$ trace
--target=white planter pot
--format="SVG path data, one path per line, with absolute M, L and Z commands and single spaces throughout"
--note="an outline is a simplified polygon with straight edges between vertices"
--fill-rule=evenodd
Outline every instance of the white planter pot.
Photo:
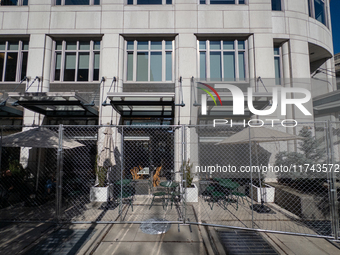
M 191 184 L 195 187 L 187 188 L 185 188 L 186 203 L 187 202 L 198 202 L 198 189 L 196 185 L 197 184 Z
M 106 202 L 108 198 L 109 193 L 108 191 L 108 187 L 91 187 L 90 194 L 90 201 L 93 202 Z
M 272 203 L 274 202 L 275 194 L 275 188 L 269 185 L 265 184 L 266 187 L 261 188 L 261 191 L 259 187 L 252 185 L 253 191 L 253 199 L 257 202 L 261 202 L 261 192 L 262 194 L 262 198 L 264 202 L 269 203 L 267 202 Z M 249 194 L 251 197 L 251 191 L 250 189 L 250 194 Z

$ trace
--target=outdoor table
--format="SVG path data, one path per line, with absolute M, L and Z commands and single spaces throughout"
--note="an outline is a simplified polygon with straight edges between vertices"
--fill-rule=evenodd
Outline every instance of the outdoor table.
M 124 180 L 120 180 L 114 183 L 117 185 L 124 185 L 122 186 L 130 184 L 132 180 L 130 179 L 122 179 Z
M 219 181 L 219 185 L 230 190 L 232 190 L 237 189 L 240 185 L 238 183 L 230 181 L 225 181 L 221 180 L 223 181 Z
M 139 175 L 149 175 L 149 169 L 150 168 L 146 167 L 144 168 L 137 173 Z
M 231 193 L 241 185 L 237 184 L 239 183 L 233 182 L 229 180 L 230 181 L 219 181 L 219 185 L 222 187 L 227 189 L 228 191 L 228 200 L 229 204 L 231 202 L 235 203 L 237 201 L 233 200 L 230 200 L 229 198 L 230 194 L 233 194 Z

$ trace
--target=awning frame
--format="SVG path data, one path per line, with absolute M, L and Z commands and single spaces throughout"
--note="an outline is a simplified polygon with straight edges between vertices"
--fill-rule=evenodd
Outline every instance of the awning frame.
M 76 92 L 27 92 L 23 93 L 17 92 L 9 92 L 8 96 L 16 100 L 12 105 L 17 106 L 19 105 L 27 109 L 44 115 L 48 117 L 95 117 L 99 116 L 98 110 L 94 106 L 94 102 L 89 103 L 84 99 Z M 44 106 L 79 106 L 85 111 L 75 110 L 74 111 L 62 110 L 48 111 L 36 106 Z M 49 98 L 57 97 L 61 97 L 65 99 L 65 101 L 61 100 L 30 100 L 29 97 L 51 97 Z M 70 97 L 74 98 L 77 100 L 67 101 Z M 29 98 L 26 100 L 21 100 L 21 98 Z

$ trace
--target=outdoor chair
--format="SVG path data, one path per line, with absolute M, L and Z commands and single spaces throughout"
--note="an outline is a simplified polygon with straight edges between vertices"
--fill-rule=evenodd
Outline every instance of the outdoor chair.
M 175 204 L 177 202 L 181 202 L 181 200 L 184 204 L 185 203 L 185 199 L 183 199 L 185 194 L 184 193 L 184 189 L 181 193 L 180 188 L 179 186 L 177 190 L 172 191 L 170 195 L 171 209 L 172 209 L 173 204 Z
M 138 174 L 139 170 L 137 167 L 134 167 L 134 168 L 130 170 L 131 174 L 133 178 L 133 179 L 137 180 L 138 179 L 142 179 L 143 177 L 138 175 L 137 172 Z
M 160 182 L 160 177 L 159 177 L 161 169 L 162 169 L 162 166 L 161 166 L 157 168 L 153 177 L 153 187 L 159 186 Z
M 131 207 L 133 212 L 133 202 L 134 196 L 135 190 L 134 192 L 134 187 L 128 186 L 123 186 L 121 194 L 117 194 L 117 200 L 118 204 L 122 203 L 123 205 L 123 200 L 128 201 L 128 203 Z
M 162 203 L 163 210 L 165 208 L 165 204 L 166 204 L 165 200 L 166 200 L 165 198 L 166 192 L 160 191 L 154 192 L 154 188 L 153 184 L 150 179 L 149 182 L 149 186 L 151 190 L 152 196 L 153 196 L 149 209 L 150 210 L 153 205 L 155 198 L 157 198 L 161 199 Z
M 205 202 L 206 201 L 208 200 L 206 199 L 211 197 L 211 192 L 214 191 L 215 187 L 210 185 L 203 191 L 202 195 Z
M 243 204 L 245 204 L 244 201 L 245 198 L 248 203 L 250 202 L 248 201 L 245 194 L 237 191 L 234 192 L 232 192 L 232 195 L 237 197 L 236 204 L 237 205 L 236 210 L 238 210 L 239 197 L 240 199 L 241 197 Z
M 243 193 L 238 191 L 239 186 L 236 187 L 238 188 L 234 189 L 236 190 L 231 192 L 231 196 L 236 196 L 236 210 L 238 210 L 239 200 L 242 199 L 243 204 L 245 204 L 244 201 L 245 198 L 248 203 L 249 203 L 249 202 L 246 197 L 248 197 Z
M 211 198 L 209 202 L 208 200 L 208 204 L 210 207 L 212 211 L 213 209 L 214 204 L 219 202 L 221 199 L 222 203 L 222 208 L 225 209 L 227 208 L 227 201 L 226 197 L 229 196 L 225 193 L 220 191 L 212 191 L 211 194 L 210 198 Z

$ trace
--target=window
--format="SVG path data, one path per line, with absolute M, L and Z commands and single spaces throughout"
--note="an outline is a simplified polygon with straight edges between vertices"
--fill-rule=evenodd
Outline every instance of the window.
M 172 4 L 172 0 L 127 0 L 127 4 L 130 5 L 155 5 L 170 4 L 170 5 Z
M 326 12 L 326 2 L 323 0 L 308 0 L 308 6 L 309 16 L 316 19 L 317 20 L 325 25 L 327 25 Z
M 100 52 L 100 41 L 86 40 L 82 41 L 54 41 L 54 69 L 53 76 L 54 76 L 52 80 L 57 81 L 82 81 L 84 82 L 99 81 L 99 74 Z
M 242 40 L 206 40 L 202 41 L 199 41 L 199 74 L 201 80 L 206 80 L 208 79 L 216 81 L 241 81 L 246 79 L 246 58 L 247 60 L 246 51 L 246 41 Z
M 0 81 L 4 82 L 8 81 L 13 82 L 18 82 L 23 79 L 26 75 L 27 66 L 28 52 L 28 41 L 22 41 L 14 40 L 12 41 L 0 41 Z
M 275 11 L 282 11 L 281 0 L 272 0 L 272 10 Z
M 281 85 L 282 72 L 281 63 L 281 47 L 274 46 L 274 59 L 275 77 L 275 84 L 277 85 Z
M 245 0 L 200 0 L 200 4 L 245 4 Z
M 163 40 L 157 40 L 147 41 L 135 40 L 133 41 L 126 41 L 126 81 L 149 82 L 155 81 L 162 82 L 173 82 L 173 41 Z
M 2 6 L 22 6 L 20 5 L 27 6 L 28 4 L 28 0 L 0 0 L 1 7 Z
M 100 0 L 56 0 L 56 5 L 98 5 L 100 4 Z

